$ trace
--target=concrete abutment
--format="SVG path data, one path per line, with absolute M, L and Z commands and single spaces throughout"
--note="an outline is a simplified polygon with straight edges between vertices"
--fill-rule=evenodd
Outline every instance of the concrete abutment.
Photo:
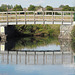
M 5 26 L 0 26 L 0 37 L 2 41 L 5 41 L 6 39 L 5 28 Z
M 71 36 L 71 32 L 73 28 L 73 27 L 75 24 L 75 22 L 73 22 L 73 25 L 61 25 L 60 28 L 60 35 L 57 37 L 60 39 L 72 39 Z

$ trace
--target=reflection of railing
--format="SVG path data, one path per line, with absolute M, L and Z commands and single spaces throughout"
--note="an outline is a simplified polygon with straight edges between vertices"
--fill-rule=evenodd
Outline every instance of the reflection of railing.
M 43 65 L 47 64 L 45 65 L 49 64 L 47 65 L 54 64 L 72 64 L 73 62 L 73 56 L 71 52 L 60 52 L 56 51 L 55 53 L 54 51 L 52 52 L 47 51 L 49 52 L 46 51 L 43 51 L 39 52 L 41 51 L 36 52 L 38 51 L 34 51 L 28 52 L 30 51 L 26 52 L 28 51 L 23 52 L 17 51 L 3 51 L 5 52 L 0 52 L 0 64 L 19 64 L 32 65 Z
M 61 24 L 64 24 L 64 22 L 70 22 L 72 25 L 73 19 L 73 15 L 74 11 L 10 11 L 6 12 L 0 12 L 0 21 L 1 25 L 3 23 L 6 25 L 10 25 L 21 24 L 22 21 L 22 24 L 27 24 L 27 22 L 34 22 L 31 24 L 38 24 L 36 22 L 42 21 L 41 22 L 43 23 L 41 24 L 46 24 L 46 22 L 51 22 L 53 25 L 55 21 L 56 22 L 57 22 L 58 25 L 58 22 L 61 22 Z M 41 14 L 38 14 L 38 12 L 41 12 Z

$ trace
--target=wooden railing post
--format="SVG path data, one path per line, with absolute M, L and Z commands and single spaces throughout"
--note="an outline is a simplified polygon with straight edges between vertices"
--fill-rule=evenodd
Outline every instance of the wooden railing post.
M 34 24 L 36 24 L 35 19 L 35 10 L 34 13 Z
M 63 10 L 61 13 L 61 18 L 62 24 L 63 26 Z
M 52 10 L 52 24 L 54 24 L 54 12 Z
M 54 12 L 54 23 L 56 19 L 55 18 L 55 13 L 57 12 Z
M 63 12 L 63 24 L 64 22 L 64 10 Z
M 7 12 L 7 26 L 8 24 L 8 10 Z
M 25 25 L 26 23 L 26 11 L 24 12 L 25 18 Z
M 16 12 L 16 26 L 17 24 L 17 10 Z
M 43 24 L 45 24 L 44 15 L 44 10 L 43 13 Z
M 73 22 L 72 21 L 73 21 L 72 16 L 72 11 L 71 13 L 71 26 Z

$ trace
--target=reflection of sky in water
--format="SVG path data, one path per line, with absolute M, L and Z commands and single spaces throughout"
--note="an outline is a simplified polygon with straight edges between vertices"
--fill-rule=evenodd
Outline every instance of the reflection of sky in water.
M 60 50 L 60 45 L 58 45 L 52 44 L 51 46 L 51 44 L 46 46 L 41 46 L 34 48 L 31 49 L 25 48 L 21 50 Z
M 0 65 L 0 75 L 3 75 L 1 74 L 6 75 L 75 75 L 75 71 L 74 73 L 75 69 L 73 67 L 61 65 Z

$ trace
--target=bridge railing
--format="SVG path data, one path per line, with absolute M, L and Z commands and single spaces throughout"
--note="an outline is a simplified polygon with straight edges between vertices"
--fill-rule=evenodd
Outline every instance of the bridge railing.
M 61 22 L 61 24 L 64 24 L 66 22 L 70 22 L 72 25 L 73 21 L 73 17 L 75 17 L 73 15 L 74 11 L 9 11 L 5 12 L 0 12 L 0 26 L 2 24 L 9 25 L 13 25 L 22 24 L 20 23 L 25 24 L 30 24 L 32 22 L 32 24 L 39 24 L 36 22 L 42 22 L 42 24 L 49 24 L 48 22 L 52 22 L 50 24 L 57 24 L 59 23 L 57 22 Z M 29 21 L 30 23 L 28 23 Z M 55 23 L 56 21 L 57 23 Z

